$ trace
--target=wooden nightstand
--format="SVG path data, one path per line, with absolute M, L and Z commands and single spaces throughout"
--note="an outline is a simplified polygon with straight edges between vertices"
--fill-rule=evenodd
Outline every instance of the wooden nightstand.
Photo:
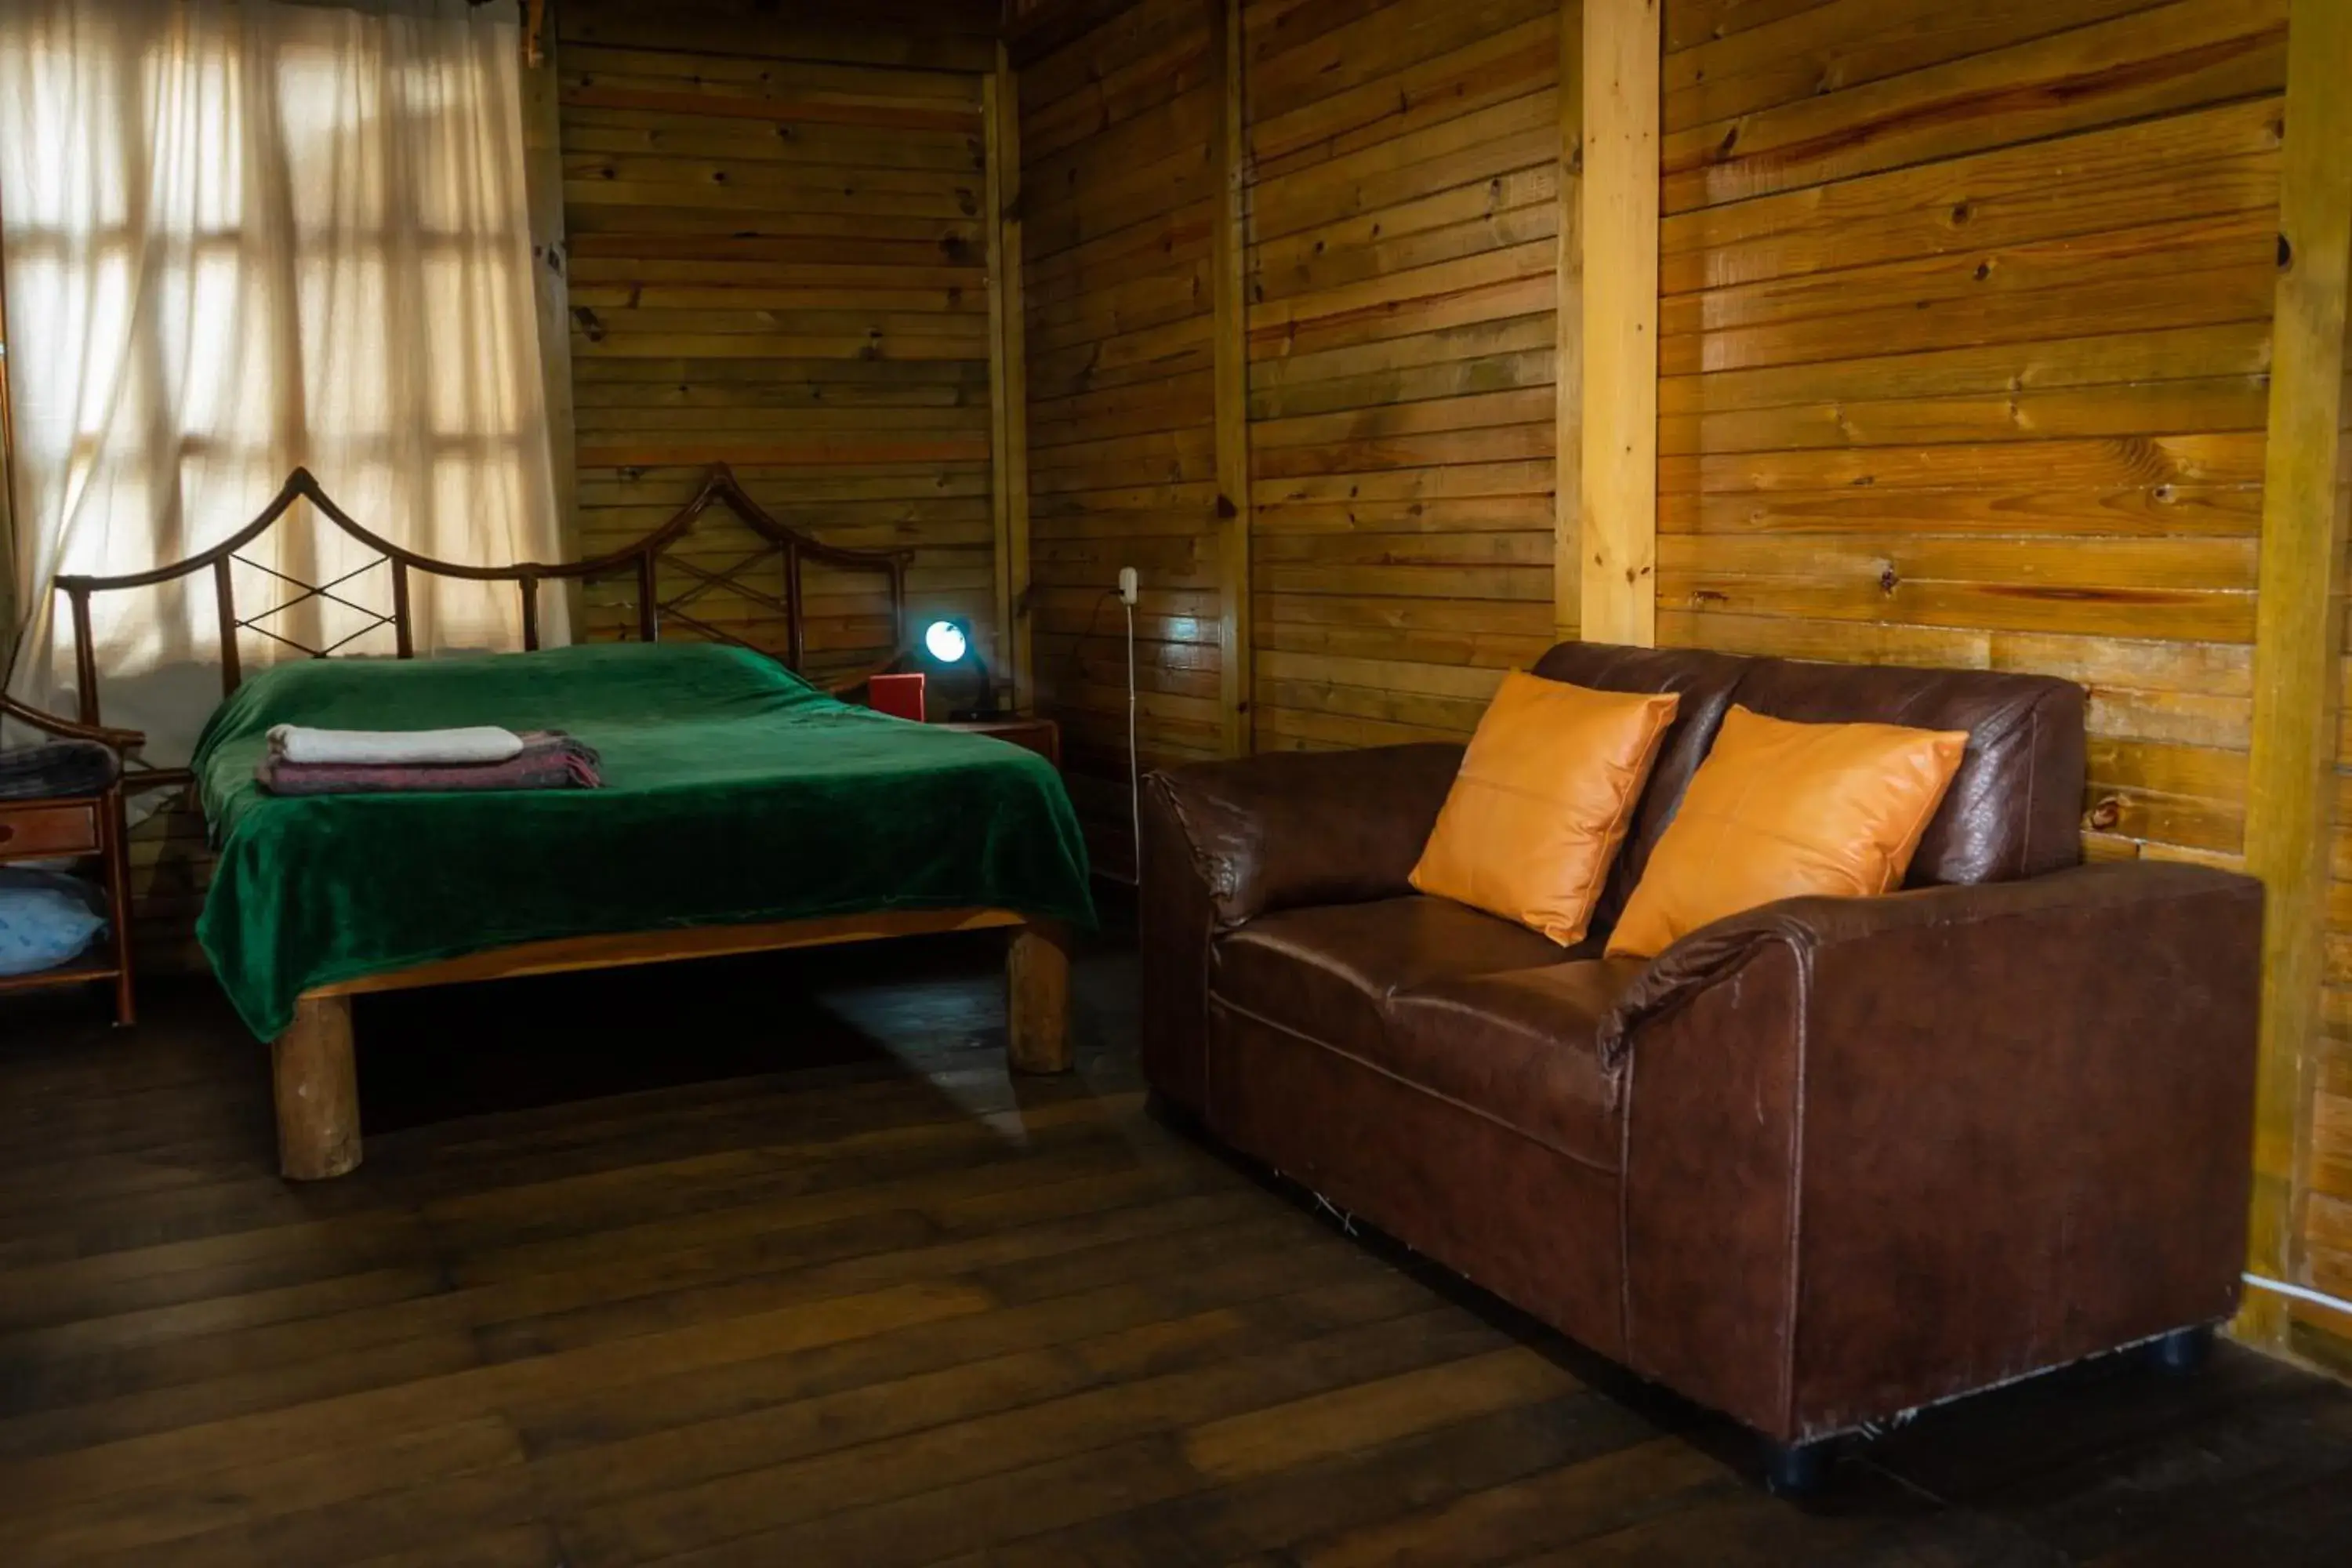
M 1005 718 L 943 722 L 942 728 L 989 735 L 1032 751 L 1046 758 L 1058 770 L 1062 763 L 1058 723 L 1051 719 L 1017 715 Z
M 116 752 L 117 780 L 98 794 L 57 798 L 0 799 L 0 863 L 82 858 L 98 862 L 107 897 L 109 927 L 106 941 L 81 958 L 55 969 L 0 978 L 0 994 L 64 985 L 111 982 L 118 1026 L 131 1026 L 136 1019 L 131 948 L 126 820 L 120 769 L 122 753 L 145 743 L 140 733 L 76 724 L 0 697 L 0 712 L 59 738 L 94 742 Z

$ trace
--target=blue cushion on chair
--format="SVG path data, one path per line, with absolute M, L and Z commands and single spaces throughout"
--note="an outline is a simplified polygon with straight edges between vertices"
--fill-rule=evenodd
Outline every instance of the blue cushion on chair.
M 95 892 L 80 880 L 62 874 L 23 870 L 0 870 L 0 975 L 19 975 L 58 967 L 81 955 L 109 923 L 98 910 Z

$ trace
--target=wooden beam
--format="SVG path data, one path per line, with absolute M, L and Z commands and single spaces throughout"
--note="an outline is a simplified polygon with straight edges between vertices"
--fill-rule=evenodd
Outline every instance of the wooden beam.
M 1031 522 L 1027 461 L 1025 337 L 1017 77 L 1004 45 L 998 45 L 996 68 L 983 82 L 989 258 L 990 379 L 992 403 L 992 476 L 998 678 L 1011 681 L 1014 708 L 1031 712 L 1034 701 L 1034 622 L 1029 611 Z
M 319 986 L 301 994 L 291 1024 L 271 1045 L 281 1173 L 294 1180 L 322 1180 L 345 1173 L 360 1164 L 362 1153 L 351 999 L 367 994 L 950 932 L 1008 928 L 1008 1050 L 1013 1067 L 1031 1073 L 1066 1071 L 1071 1062 L 1068 1010 L 1069 931 L 1064 922 L 994 908 L 883 910 L 761 924 L 696 927 L 560 938 L 494 949 Z
M 1558 118 L 1559 134 L 1557 292 L 1556 296 L 1554 637 L 1562 641 L 1577 638 L 1582 622 L 1581 473 L 1583 341 L 1582 219 L 1584 0 L 1561 0 L 1559 15 Z
M 760 952 L 1010 927 L 1023 923 L 1024 916 L 1005 909 L 968 908 L 884 910 L 752 924 L 699 926 L 551 939 L 479 951 L 389 972 L 372 973 L 316 987 L 305 994 L 311 997 L 343 996 Z
M 2294 0 L 2290 20 L 2281 203 L 2281 271 L 2276 287 L 2256 620 L 2253 712 L 2247 780 L 2246 865 L 2268 887 L 2249 1269 L 2268 1278 L 2294 1281 L 2301 1264 L 2302 1177 L 2310 1143 L 2314 1048 L 2319 1037 L 2342 641 L 2346 497 L 2338 468 L 2344 448 L 2347 289 L 2352 288 L 2352 6 L 2336 0 Z M 2284 1347 L 2290 1324 L 2283 1300 L 2273 1292 L 2251 1292 L 2235 1329 L 2256 1342 Z
M 1661 79 L 1659 0 L 1591 0 L 1583 6 L 1581 236 L 1580 636 L 1589 640 L 1646 646 L 1655 641 L 1658 254 Z
M 1214 439 L 1218 481 L 1216 510 L 1219 579 L 1220 704 L 1224 754 L 1243 756 L 1254 749 L 1251 658 L 1251 489 L 1248 422 L 1247 246 L 1248 154 L 1244 114 L 1244 33 L 1240 0 L 1206 0 L 1213 8 L 1211 56 L 1218 69 L 1220 104 L 1214 134 L 1216 181 L 1223 203 L 1213 226 L 1213 259 Z
M 1097 27 L 1131 8 L 1134 0 L 1044 0 L 1008 20 L 1003 30 L 1014 68 L 1032 63 L 1076 41 Z

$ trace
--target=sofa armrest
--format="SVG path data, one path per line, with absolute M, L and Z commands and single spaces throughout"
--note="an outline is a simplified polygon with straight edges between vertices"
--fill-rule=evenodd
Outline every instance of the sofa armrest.
M 1602 1037 L 1625 1096 L 1625 1323 L 1631 1362 L 1785 1441 L 1807 1440 L 2234 1310 L 2246 1233 L 2263 892 L 2252 879 L 2200 868 L 2142 863 L 2083 868 L 2011 883 L 1926 889 L 1874 900 L 1793 900 L 1717 922 L 1663 952 L 1622 999 Z
M 1283 909 L 1401 896 L 1461 763 L 1460 745 L 1418 744 L 1346 752 L 1271 753 L 1155 773 L 1145 781 L 1140 821 L 1139 913 L 1141 962 L 1141 1057 L 1148 1081 L 1164 1097 L 1196 1111 L 1205 1110 L 1208 963 L 1215 938 L 1261 914 Z
M 1172 818 L 1186 864 L 1146 867 L 1147 877 L 1192 876 L 1201 880 L 1220 929 L 1232 929 L 1262 913 L 1287 908 L 1366 901 L 1410 893 L 1409 878 L 1461 764 L 1461 745 L 1424 743 L 1349 752 L 1271 753 L 1155 773 L 1146 783 L 1150 800 Z
M 1780 943 L 1801 954 L 1923 928 L 1988 927 L 1979 939 L 1995 942 L 2011 933 L 2030 934 L 2037 919 L 2113 910 L 2153 915 L 2180 899 L 2216 894 L 2251 903 L 2259 931 L 2260 884 L 2242 876 L 2186 864 L 2136 862 L 2092 866 L 2009 882 L 1927 888 L 1869 899 L 1812 897 L 1781 900 L 1726 918 L 1691 932 L 1653 960 L 1603 1021 L 1598 1044 L 1605 1067 L 1622 1068 L 1643 1025 L 1675 1012 L 1708 986 L 1737 971 L 1767 944 Z

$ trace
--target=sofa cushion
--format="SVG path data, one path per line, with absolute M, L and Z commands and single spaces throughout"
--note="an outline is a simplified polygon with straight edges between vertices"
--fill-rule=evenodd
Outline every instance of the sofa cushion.
M 1311 1038 L 1357 1052 L 1375 1047 L 1384 1027 L 1382 1005 L 1391 993 L 1444 980 L 1557 963 L 1580 950 L 1563 950 L 1538 932 L 1446 900 L 1415 896 L 1369 902 L 1291 910 L 1261 917 L 1215 942 L 1210 983 L 1215 998 Z
M 1507 674 L 1477 727 L 1441 814 L 1410 879 L 1415 890 L 1446 897 L 1540 931 L 1565 947 L 1582 941 L 1679 700 L 1676 695 L 1605 692 L 1516 672 Z
M 1569 641 L 1553 647 L 1535 665 L 1533 674 L 1601 690 L 1643 693 L 1675 693 L 1681 697 L 1675 718 L 1663 739 L 1646 788 L 1588 929 L 1604 935 L 1620 915 L 1655 845 L 1674 816 L 1686 786 L 1710 748 L 1736 689 L 1754 660 L 1704 650 L 1646 648 Z
M 1967 752 L 1912 859 L 1905 886 L 1979 883 L 2038 875 L 2078 864 L 2085 768 L 2084 693 L 2073 682 L 2046 677 L 1982 671 L 1822 664 L 1774 658 L 1754 660 L 1738 690 L 1738 703 L 1765 716 L 1806 722 L 1875 722 L 1927 730 L 1969 731 Z
M 1433 1094 L 1440 1095 L 1584 1163 L 1612 1171 L 1619 1169 L 1621 1150 L 1621 1078 L 1601 1068 L 1595 1041 L 1600 1022 L 1646 965 L 1639 960 L 1589 959 L 1518 971 L 1444 979 L 1397 993 L 1387 1005 L 1388 1028 L 1376 1049 L 1365 1052 L 1369 1063 Z
M 1896 890 L 1965 752 L 1967 732 L 1865 723 L 1799 723 L 1757 715 L 1736 702 L 1708 758 L 1700 769 L 1608 943 L 1609 956 L 1652 956 L 1696 929 L 1727 917 L 1788 899 L 1810 896 L 1878 897 Z

